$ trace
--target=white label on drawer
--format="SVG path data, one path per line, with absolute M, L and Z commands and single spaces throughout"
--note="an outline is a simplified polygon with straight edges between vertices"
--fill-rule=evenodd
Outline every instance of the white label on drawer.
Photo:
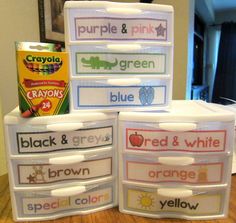
M 81 52 L 76 52 L 76 74 L 165 74 L 166 58 L 166 54 L 150 53 L 120 53 L 102 52 L 96 53 L 98 52 L 85 52 L 87 53 Z
M 225 151 L 226 137 L 226 130 L 212 130 L 207 131 L 207 130 L 183 132 L 174 132 L 158 130 L 143 129 L 139 129 L 127 128 L 126 131 L 126 149 L 131 150 L 156 151 L 180 151 L 203 152 L 218 152 Z
M 35 164 L 21 164 L 17 165 L 18 169 L 19 184 L 31 184 L 29 185 L 38 184 L 46 184 L 56 182 L 71 180 L 86 180 L 95 178 L 100 177 L 108 176 L 112 174 L 112 158 L 111 157 L 107 158 L 88 161 L 81 162 L 81 163 L 67 165 L 63 165 Z
M 147 18 L 131 18 L 105 17 L 79 17 L 74 19 L 75 23 L 75 40 L 83 41 L 92 40 L 139 40 L 162 41 L 167 41 L 167 20 L 163 19 Z
M 223 163 L 207 163 L 209 164 L 202 163 L 184 166 L 173 166 L 163 165 L 159 163 L 146 163 L 142 162 L 126 161 L 126 175 L 128 180 L 143 182 L 157 183 L 166 182 L 174 182 L 178 183 L 180 182 L 194 184 L 204 184 L 217 183 L 221 183 L 222 179 L 223 167 Z
M 77 107 L 105 107 L 128 106 L 149 106 L 164 105 L 166 102 L 166 86 L 116 86 L 77 86 Z
M 16 132 L 17 139 L 18 153 L 43 153 L 62 150 L 81 149 L 86 149 L 100 147 L 114 144 L 113 143 L 113 129 L 112 125 L 107 127 L 102 127 L 87 129 L 81 129 L 76 131 L 64 132 Z
M 87 192 L 79 195 L 68 197 L 35 197 L 29 198 L 31 197 L 22 198 L 23 212 L 25 214 L 33 215 L 44 214 L 50 214 L 65 210 L 74 209 L 83 210 L 81 209 L 88 208 L 94 208 L 99 206 L 108 204 L 113 202 L 112 189 L 113 191 L 112 186 L 108 188 L 102 189 L 90 192 Z
M 164 197 L 157 194 L 157 192 L 151 192 L 143 191 L 142 189 L 138 190 L 128 189 L 127 207 L 133 210 L 138 211 L 142 211 L 146 213 L 154 214 L 157 212 L 165 212 L 178 213 L 187 214 L 191 216 L 198 215 L 209 215 L 220 214 L 220 209 L 222 202 L 222 198 L 220 194 L 210 194 L 196 195 L 186 198 L 176 198 Z

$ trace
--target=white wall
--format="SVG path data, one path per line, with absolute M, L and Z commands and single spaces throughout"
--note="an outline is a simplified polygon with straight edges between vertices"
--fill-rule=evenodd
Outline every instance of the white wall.
M 14 41 L 39 41 L 39 34 L 38 11 L 38 0 L 6 0 L 8 1 L 0 0 L 0 25 L 1 29 L 0 40 L 0 101 L 0 109 L 2 109 L 3 115 L 7 113 L 11 110 L 18 104 L 17 91 L 17 78 L 16 65 L 15 54 Z M 2 115 L 0 112 L 0 175 L 6 172 L 5 163 L 5 154 L 3 142 L 3 132 Z
M 194 8 L 195 0 L 154 0 L 153 2 L 155 3 L 171 5 L 174 7 L 174 71 L 173 94 L 173 99 L 181 99 L 190 98 L 191 82 L 192 73 L 193 67 L 193 42 L 194 20 Z

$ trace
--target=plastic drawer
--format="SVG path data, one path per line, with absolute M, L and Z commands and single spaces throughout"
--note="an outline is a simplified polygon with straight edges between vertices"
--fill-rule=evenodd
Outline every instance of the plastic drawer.
M 178 184 L 186 185 L 210 187 L 221 184 L 227 185 L 228 182 L 230 182 L 231 172 L 231 166 L 232 156 L 200 156 L 202 155 L 194 156 L 178 156 L 175 154 L 165 156 L 165 153 L 160 156 L 143 156 L 131 154 L 123 154 L 123 159 L 120 163 L 121 168 L 123 165 L 123 177 L 120 178 L 130 182 L 138 182 L 150 184 L 169 185 L 180 185 Z
M 110 111 L 133 110 L 160 110 L 168 108 L 171 98 L 171 80 L 169 75 L 157 79 L 155 75 L 145 76 L 147 77 L 124 78 L 120 78 L 118 75 L 108 79 L 99 77 L 93 78 L 77 78 L 71 80 L 71 112 L 89 110 Z
M 103 41 L 129 41 L 152 42 L 173 42 L 173 7 L 170 6 L 153 4 L 152 5 L 146 4 L 119 3 L 105 2 L 87 2 L 66 2 L 65 7 L 65 24 L 66 42 L 71 43 L 80 42 Z
M 100 75 L 109 77 L 115 75 L 119 75 L 123 77 L 138 75 L 156 75 L 156 79 L 157 78 L 162 75 L 172 75 L 173 71 L 173 47 L 162 46 L 154 45 L 147 45 L 133 44 L 101 44 L 93 45 L 89 44 L 85 45 L 69 45 L 67 49 L 69 53 L 70 57 L 71 74 L 71 78 L 79 76 L 93 76 Z
M 12 200 L 13 216 L 15 221 L 31 221 L 50 220 L 54 220 L 58 218 L 66 216 L 79 215 L 87 214 L 111 208 L 117 205 L 117 184 L 115 180 L 111 182 L 105 182 L 97 184 L 83 185 L 75 184 L 70 187 L 64 187 L 51 190 L 25 191 L 12 191 Z
M 116 175 L 116 161 L 115 150 L 92 153 L 84 155 L 73 153 L 66 155 L 62 153 L 58 156 L 49 156 L 46 158 L 42 158 L 39 156 L 33 159 L 30 157 L 22 159 L 10 159 L 10 177 L 12 180 L 14 188 L 22 188 L 33 187 L 38 188 L 44 186 L 49 188 L 58 185 L 62 185 L 71 184 L 75 182 L 80 182 L 84 184 L 91 182 L 97 182 L 105 179 L 109 179 Z
M 191 189 L 183 187 L 173 188 L 163 187 L 159 188 L 155 187 L 140 186 L 128 185 L 122 185 L 123 191 L 123 196 L 121 199 L 122 193 L 120 193 L 119 208 L 121 212 L 148 217 L 155 218 L 179 218 L 191 220 L 203 220 L 210 219 L 223 218 L 227 216 L 228 209 L 229 189 L 222 188 L 200 189 Z
M 204 154 L 208 153 L 212 154 L 217 153 L 232 153 L 233 149 L 234 131 L 234 118 L 233 113 L 218 108 L 201 101 L 173 101 L 171 105 L 172 109 L 168 112 L 121 112 L 119 115 L 119 149 L 126 151 L 138 153 L 173 152 L 182 153 L 180 152 L 199 153 Z
M 58 153 L 68 151 L 80 152 L 85 153 L 92 151 L 97 151 L 106 148 L 116 147 L 116 143 L 117 141 L 116 136 L 117 114 L 91 113 L 90 114 L 86 113 L 62 115 L 50 117 L 41 117 L 25 119 L 18 116 L 19 114 L 17 109 L 13 112 L 8 114 L 5 118 L 6 140 L 8 148 L 7 151 L 10 157 L 17 155 L 31 155 L 33 156 L 39 154 L 42 156 L 47 155 L 50 153 Z

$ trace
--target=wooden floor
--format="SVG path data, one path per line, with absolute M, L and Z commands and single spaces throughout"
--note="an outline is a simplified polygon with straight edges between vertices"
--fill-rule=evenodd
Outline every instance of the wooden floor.
M 66 217 L 50 221 L 42 221 L 40 222 L 49 223 L 55 222 L 58 223 L 117 223 L 173 223 L 178 223 L 182 222 L 187 223 L 236 223 L 236 175 L 232 177 L 231 195 L 230 200 L 230 209 L 228 218 L 220 220 L 215 220 L 209 221 L 211 220 L 203 221 L 200 220 L 196 221 L 190 221 L 174 219 L 153 219 L 135 216 L 120 213 L 117 208 L 113 208 L 108 210 L 99 212 L 92 214 L 80 216 Z M 0 176 L 0 223 L 10 223 L 14 222 L 12 218 L 11 205 L 9 190 L 8 179 L 8 175 Z

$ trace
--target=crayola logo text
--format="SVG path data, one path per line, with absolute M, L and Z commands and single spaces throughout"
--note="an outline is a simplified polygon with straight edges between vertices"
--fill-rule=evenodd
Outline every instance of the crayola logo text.
M 47 62 L 50 63 L 60 63 L 61 61 L 62 60 L 58 57 L 53 56 L 49 57 L 48 55 L 48 57 L 44 57 L 38 56 L 27 55 L 26 58 L 27 61 L 30 62 L 36 62 L 43 63 L 43 64 Z

